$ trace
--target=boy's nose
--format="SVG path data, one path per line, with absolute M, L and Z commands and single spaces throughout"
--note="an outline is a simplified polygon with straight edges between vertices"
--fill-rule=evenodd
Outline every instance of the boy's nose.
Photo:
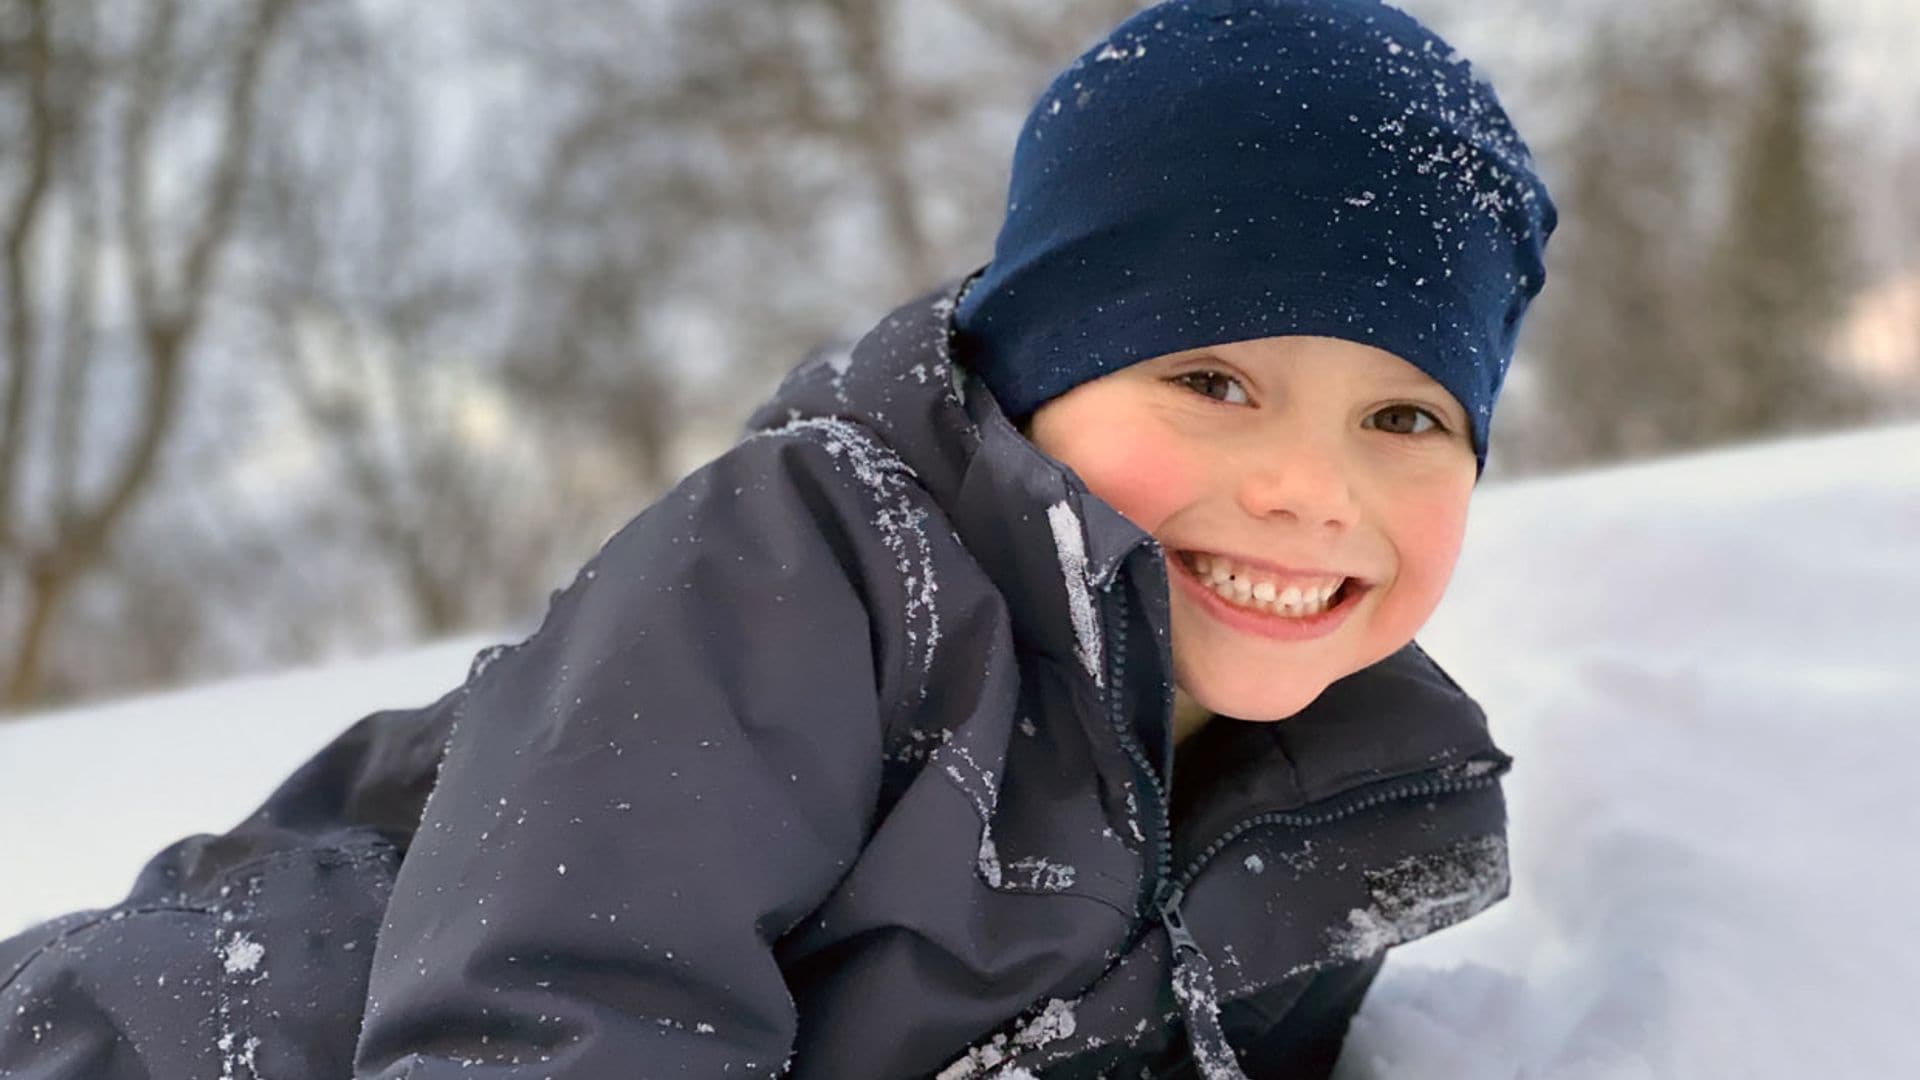
M 1238 484 L 1237 500 L 1246 512 L 1258 518 L 1287 516 L 1310 528 L 1347 529 L 1353 522 L 1356 511 L 1353 493 L 1346 469 L 1338 454 L 1304 440 L 1293 440 L 1283 448 L 1268 448 L 1243 466 Z

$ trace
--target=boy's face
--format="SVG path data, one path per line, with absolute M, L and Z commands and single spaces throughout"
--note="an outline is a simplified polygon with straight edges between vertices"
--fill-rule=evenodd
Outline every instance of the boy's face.
M 1209 710 L 1245 720 L 1277 720 L 1298 713 L 1332 683 L 1387 657 L 1408 643 L 1438 605 L 1457 560 L 1476 476 L 1476 459 L 1464 409 L 1442 386 L 1408 362 L 1377 348 L 1331 338 L 1288 336 L 1218 345 L 1143 361 L 1077 387 L 1035 411 L 1028 431 L 1035 445 L 1073 469 L 1090 489 L 1158 540 L 1167 553 L 1175 672 L 1180 688 Z M 1324 614 L 1289 598 L 1309 598 L 1349 577 Z

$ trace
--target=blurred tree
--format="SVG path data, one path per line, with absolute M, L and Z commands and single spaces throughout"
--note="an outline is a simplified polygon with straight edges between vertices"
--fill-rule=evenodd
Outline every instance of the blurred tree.
M 486 236 L 495 193 L 458 150 L 439 143 L 433 119 L 431 62 L 361 9 L 344 6 L 304 23 L 267 101 L 286 133 L 264 144 L 263 178 L 249 228 L 247 296 L 259 345 L 305 439 L 316 448 L 328 480 L 280 523 L 290 550 L 312 549 L 314 536 L 356 551 L 358 566 L 333 569 L 335 591 L 379 593 L 398 611 L 402 641 L 499 625 L 533 605 L 604 519 L 609 489 L 628 496 L 643 488 L 643 471 L 594 468 L 603 459 L 569 446 L 564 425 L 538 430 L 500 380 L 505 322 L 492 310 L 511 290 L 510 249 Z M 377 643 L 365 611 L 350 604 L 338 607 L 340 638 Z M 308 621 L 320 614 L 307 608 L 292 615 Z
M 1886 299 L 1888 337 L 1879 349 L 1893 373 L 1893 390 L 1881 407 L 1882 416 L 1920 416 L 1920 201 L 1911 194 L 1920 190 L 1920 132 L 1908 125 L 1896 135 L 1895 159 L 1887 169 L 1889 181 L 1885 187 L 1890 196 L 1883 201 L 1889 222 L 1883 236 L 1880 271 L 1882 280 L 1892 283 L 1881 288 Z M 1908 115 L 1920 112 L 1920 93 L 1916 93 Z
M 289 0 L 263 0 L 210 12 L 169 0 L 141 6 L 130 23 L 117 4 L 7 0 L 0 7 L 0 51 L 10 58 L 0 82 L 12 107 L 6 113 L 8 199 L 0 216 L 0 241 L 4 246 L 4 399 L 0 401 L 0 618 L 6 621 L 0 667 L 0 707 L 17 707 L 39 698 L 45 653 L 75 587 L 102 567 L 117 533 L 153 484 L 164 449 L 175 434 L 186 374 L 241 203 L 257 121 L 259 80 L 292 5 Z
M 1713 294 L 1718 334 L 1700 426 L 1700 438 L 1721 441 L 1859 423 L 1873 411 L 1870 396 L 1850 370 L 1834 363 L 1833 333 L 1853 282 L 1851 225 L 1824 172 L 1819 120 L 1818 39 L 1802 0 L 1763 0 L 1749 25 L 1755 42 L 1754 85 L 1736 118 L 1725 215 L 1703 279 Z
M 996 0 L 803 0 L 779 5 L 716 5 L 685 0 L 579 0 L 562 20 L 517 3 L 492 7 L 493 48 L 473 47 L 475 8 L 427 13 L 363 0 L 197 4 L 0 0 L 0 129 L 25 150 L 0 164 L 13 196 L 7 242 L 8 384 L 0 615 L 24 628 L 12 699 L 93 693 L 134 680 L 222 670 L 476 627 L 525 613 L 550 584 L 691 461 L 716 449 L 777 374 L 823 338 L 859 330 L 886 306 L 983 258 L 999 217 L 1012 132 L 1047 72 L 1137 3 L 1081 0 L 1038 11 Z M 107 451 L 125 441 L 135 449 L 114 483 Z M 181 376 L 190 357 L 204 382 L 189 396 Z
M 1569 128 L 1561 144 L 1544 150 L 1559 162 L 1562 227 L 1549 253 L 1551 281 L 1529 340 L 1535 343 L 1540 399 L 1534 420 L 1536 457 L 1551 466 L 1648 455 L 1688 438 L 1703 391 L 1702 370 L 1712 348 L 1698 287 L 1702 269 L 1696 256 L 1711 237 L 1703 207 L 1710 202 L 1718 141 L 1717 123 L 1730 93 L 1701 58 L 1714 56 L 1702 43 L 1724 39 L 1727 29 L 1716 13 L 1690 7 L 1602 19 L 1590 35 L 1574 85 L 1582 100 L 1570 104 L 1586 121 Z
M 1851 245 L 1847 224 L 1822 169 L 1817 37 L 1800 0 L 1714 0 L 1684 7 L 1637 4 L 1606 11 L 1589 37 L 1577 85 L 1583 118 L 1549 154 L 1557 160 L 1564 227 L 1550 256 L 1554 278 L 1530 341 L 1538 352 L 1539 406 L 1527 424 L 1534 455 L 1551 467 L 1640 457 L 1857 419 L 1861 401 L 1826 345 L 1848 280 Z
M 563 26 L 529 18 L 522 4 L 502 5 L 493 30 L 502 52 L 526 63 L 535 83 L 566 91 L 529 180 L 523 221 L 531 232 L 516 383 L 576 419 L 601 417 L 616 440 L 659 428 L 646 420 L 662 410 L 730 428 L 779 373 L 820 340 L 857 332 L 889 305 L 985 259 L 999 221 L 1012 133 L 1049 72 L 1137 2 L 1082 0 L 1037 9 L 988 0 L 799 0 L 774 6 L 596 0 L 579 21 Z M 660 459 L 661 445 L 633 445 L 636 457 Z

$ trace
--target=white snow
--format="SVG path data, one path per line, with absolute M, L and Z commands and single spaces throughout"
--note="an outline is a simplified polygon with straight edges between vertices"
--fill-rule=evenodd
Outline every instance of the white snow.
M 1920 1049 L 1909 1029 L 1913 986 L 1920 977 L 1920 864 L 1911 839 L 1920 832 L 1911 768 L 1920 750 L 1914 707 L 1920 686 L 1920 425 L 1746 448 L 1518 485 L 1477 496 L 1465 551 L 1444 605 L 1420 641 L 1487 708 L 1499 740 L 1518 760 L 1507 781 L 1513 878 L 1511 899 L 1460 926 L 1396 950 L 1352 1029 L 1338 1080 L 1920 1076 Z
M 1373 904 L 1349 911 L 1348 924 L 1333 935 L 1334 952 L 1358 961 L 1389 948 L 1433 933 L 1436 926 L 1450 926 L 1488 908 L 1509 885 L 1501 871 L 1508 857 L 1505 844 L 1496 837 L 1469 843 L 1465 852 L 1446 852 L 1431 858 L 1413 857 L 1383 871 L 1367 872 Z
M 253 940 L 243 932 L 236 934 L 222 946 L 221 953 L 224 971 L 229 975 L 253 973 L 259 968 L 265 953 L 264 946 Z
M 1920 973 L 1920 863 L 1912 846 L 1920 824 L 1911 771 L 1920 754 L 1920 615 L 1920 424 L 1489 488 L 1477 494 L 1464 555 L 1444 605 L 1420 641 L 1490 712 L 1498 739 L 1518 760 L 1506 782 L 1511 816 L 1512 898 L 1459 926 L 1397 949 L 1354 1025 L 1339 1080 L 1882 1077 L 1920 1074 L 1908 1004 Z M 114 900 L 147 855 L 180 834 L 229 827 L 340 726 L 378 707 L 422 703 L 459 682 L 478 639 L 377 662 L 237 683 L 0 726 L 0 934 L 37 917 Z
M 1042 1047 L 1058 1040 L 1071 1037 L 1078 1027 L 1074 1003 L 1058 998 L 1051 998 L 1039 1014 L 1014 1035 L 1014 1042 L 1025 1047 Z
M 439 644 L 412 653 L 243 680 L 16 720 L 0 720 L 0 937 L 30 922 L 80 908 L 104 906 L 125 895 L 144 860 L 172 841 L 198 832 L 220 832 L 242 821 L 293 769 L 355 720 L 378 709 L 429 703 L 462 680 L 472 658 L 490 641 L 476 638 Z
M 1090 588 L 1085 540 L 1081 521 L 1071 505 L 1062 501 L 1049 506 L 1047 514 L 1064 580 L 1069 606 L 1069 612 L 1076 638 L 1076 655 L 1096 685 L 1104 685 L 1102 635 Z

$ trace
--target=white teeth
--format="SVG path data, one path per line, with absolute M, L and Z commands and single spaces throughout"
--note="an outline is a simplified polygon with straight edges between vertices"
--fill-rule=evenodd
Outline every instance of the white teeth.
M 1232 561 L 1222 557 L 1191 553 L 1188 561 L 1196 577 L 1229 603 L 1265 613 L 1294 617 L 1305 617 L 1321 614 L 1327 607 L 1345 579 L 1322 586 L 1302 587 L 1296 584 L 1281 588 L 1269 580 L 1254 581 L 1256 575 L 1237 568 Z

